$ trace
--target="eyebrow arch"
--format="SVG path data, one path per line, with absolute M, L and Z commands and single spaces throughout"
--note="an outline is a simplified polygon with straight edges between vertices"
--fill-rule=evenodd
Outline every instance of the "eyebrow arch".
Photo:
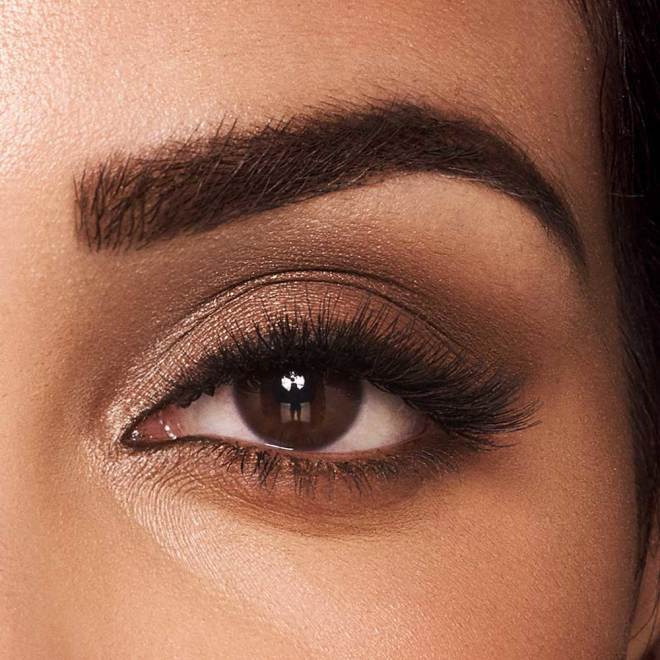
M 533 212 L 550 236 L 560 243 L 579 267 L 585 264 L 584 247 L 569 206 L 521 148 L 478 120 L 446 115 L 427 105 L 403 101 L 386 101 L 358 104 L 335 104 L 245 130 L 238 130 L 237 123 L 219 128 L 212 134 L 164 144 L 145 154 L 117 154 L 85 171 L 74 180 L 78 239 L 92 251 L 137 249 L 184 234 L 204 233 L 230 221 L 344 189 L 369 184 L 401 173 L 432 172 L 474 181 L 510 196 Z

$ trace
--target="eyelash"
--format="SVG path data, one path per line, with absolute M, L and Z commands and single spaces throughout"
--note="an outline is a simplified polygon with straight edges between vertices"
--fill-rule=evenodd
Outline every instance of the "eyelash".
M 436 336 L 432 346 L 418 338 L 429 331 L 423 321 L 404 321 L 400 315 L 392 315 L 385 304 L 368 299 L 348 318 L 341 311 L 341 299 L 325 299 L 315 314 L 308 300 L 306 312 L 282 313 L 276 317 L 264 311 L 262 320 L 254 323 L 249 331 L 235 327 L 222 328 L 229 340 L 201 359 L 176 383 L 171 384 L 169 394 L 131 426 L 122 438 L 124 445 L 135 451 L 160 451 L 171 445 L 197 444 L 203 446 L 204 459 L 230 473 L 238 471 L 243 478 L 270 491 L 284 478 L 298 495 L 314 495 L 321 480 L 329 484 L 342 483 L 356 493 L 368 492 L 373 484 L 409 476 L 415 479 L 455 470 L 458 459 L 467 454 L 506 446 L 494 441 L 497 436 L 525 429 L 532 424 L 537 404 L 520 405 L 521 377 L 506 372 L 468 354 L 443 337 Z M 366 456 L 341 457 L 316 454 L 311 457 L 225 440 L 191 437 L 161 443 L 158 447 L 142 441 L 135 429 L 139 421 L 169 405 L 187 406 L 203 394 L 212 394 L 216 388 L 239 378 L 253 378 L 283 368 L 292 363 L 323 372 L 332 372 L 366 380 L 384 391 L 400 397 L 410 406 L 430 419 L 443 437 L 411 442 Z

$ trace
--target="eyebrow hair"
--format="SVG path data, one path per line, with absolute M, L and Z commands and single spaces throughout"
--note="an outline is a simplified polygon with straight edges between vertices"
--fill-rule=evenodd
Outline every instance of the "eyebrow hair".
M 136 249 L 181 235 L 209 231 L 227 222 L 340 190 L 361 186 L 403 173 L 432 172 L 477 182 L 508 195 L 532 211 L 550 235 L 560 242 L 579 266 L 585 263 L 583 244 L 569 206 L 521 148 L 475 119 L 445 116 L 438 110 L 418 103 L 390 101 L 329 106 L 246 130 L 239 130 L 236 122 L 226 128 L 223 124 L 211 135 L 169 142 L 146 154 L 129 155 L 117 154 L 83 173 L 75 181 L 78 238 L 92 251 Z

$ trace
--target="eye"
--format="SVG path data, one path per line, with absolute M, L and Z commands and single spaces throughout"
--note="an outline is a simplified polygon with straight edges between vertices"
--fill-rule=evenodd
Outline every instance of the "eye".
M 423 481 L 453 470 L 470 455 L 503 446 L 498 437 L 526 429 L 537 406 L 521 399 L 521 375 L 424 322 L 387 301 L 361 293 L 329 294 L 324 283 L 314 296 L 314 284 L 301 281 L 297 298 L 290 287 L 284 302 L 276 296 L 254 291 L 216 315 L 202 316 L 199 325 L 184 329 L 179 342 L 169 343 L 152 378 L 139 388 L 161 392 L 120 435 L 121 446 L 131 455 L 142 453 L 141 464 L 170 465 L 162 474 L 183 473 L 210 498 L 217 492 L 265 506 L 286 509 L 295 501 L 326 501 L 332 510 L 349 508 L 355 494 L 369 493 L 371 501 L 385 502 L 419 487 Z M 240 319 L 230 324 L 235 312 Z M 245 310 L 253 310 L 246 321 Z
M 352 454 L 382 449 L 408 441 L 425 433 L 431 423 L 427 417 L 415 411 L 399 397 L 385 392 L 366 381 L 346 374 L 290 367 L 261 376 L 239 379 L 201 396 L 187 405 L 171 405 L 145 419 L 135 430 L 135 434 L 148 441 L 155 442 L 194 437 L 235 441 L 290 451 L 331 454 Z

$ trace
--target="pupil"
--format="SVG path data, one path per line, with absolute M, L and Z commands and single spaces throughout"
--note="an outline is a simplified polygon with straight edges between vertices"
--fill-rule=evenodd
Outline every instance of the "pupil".
M 357 415 L 361 401 L 362 386 L 359 380 L 319 373 L 308 369 L 298 369 L 292 368 L 258 379 L 250 385 L 238 383 L 234 386 L 234 396 L 237 407 L 244 421 L 250 429 L 268 444 L 282 448 L 302 450 L 317 450 L 332 443 L 347 431 Z

